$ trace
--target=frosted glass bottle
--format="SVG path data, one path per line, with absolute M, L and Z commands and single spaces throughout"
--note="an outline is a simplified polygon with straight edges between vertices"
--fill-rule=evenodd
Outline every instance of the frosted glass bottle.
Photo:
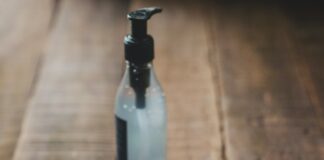
M 157 79 L 151 62 L 140 66 L 126 62 L 126 69 L 117 93 L 115 110 L 117 139 L 117 160 L 166 160 L 166 117 L 167 119 L 164 94 Z M 137 85 L 144 89 L 143 92 L 139 92 Z

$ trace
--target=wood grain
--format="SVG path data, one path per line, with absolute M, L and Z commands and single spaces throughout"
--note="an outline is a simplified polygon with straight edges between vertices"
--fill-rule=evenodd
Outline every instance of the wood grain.
M 205 32 L 205 24 L 202 18 L 203 11 L 200 5 L 197 1 L 187 1 L 183 3 L 172 1 L 135 1 L 130 7 L 134 9 L 151 6 L 159 6 L 165 9 L 161 14 L 157 15 L 152 18 L 149 23 L 149 32 L 155 38 L 156 56 L 155 63 L 157 75 L 165 91 L 167 97 L 168 113 L 168 160 L 186 160 L 190 159 L 197 160 L 215 160 L 220 159 L 220 143 L 219 126 L 216 97 L 214 89 L 208 56 L 207 38 Z
M 58 8 L 60 10 L 48 42 L 39 80 L 36 87 L 35 94 L 31 100 L 28 112 L 24 121 L 23 131 L 19 143 L 14 159 L 17 160 L 69 160 L 114 159 L 114 118 L 113 113 L 115 92 L 120 80 L 123 50 L 122 40 L 125 33 L 125 16 L 128 4 L 123 1 L 89 0 L 63 0 Z
M 289 38 L 287 40 L 291 47 L 294 51 L 292 54 L 293 59 L 295 60 L 296 66 L 298 73 L 299 79 L 304 87 L 313 106 L 317 116 L 316 116 L 321 129 L 322 134 L 324 137 L 324 87 L 323 83 L 324 79 L 324 53 L 323 55 L 324 47 L 324 22 L 321 20 L 324 19 L 324 12 L 320 7 L 315 4 L 310 5 L 302 6 L 297 6 L 291 9 L 288 8 L 286 11 L 288 22 L 287 27 L 289 30 Z
M 225 149 L 225 158 L 229 160 L 271 160 L 275 159 L 294 160 L 298 159 L 307 160 L 319 160 L 323 158 L 323 134 L 321 134 L 319 124 L 317 120 L 316 110 L 311 102 L 299 77 L 294 60 L 291 54 L 295 51 L 287 41 L 289 29 L 285 26 L 288 22 L 278 6 L 271 5 L 231 4 L 219 4 L 219 7 L 213 10 L 211 18 L 212 22 L 210 26 L 212 34 L 212 41 L 210 45 L 213 49 L 211 57 L 214 65 L 214 73 L 220 77 L 215 83 L 220 83 L 221 102 L 224 119 Z
M 324 22 L 322 21 L 324 17 L 324 13 L 321 7 L 315 3 L 316 4 L 305 5 L 307 6 L 301 5 L 297 6 L 291 10 L 286 10 L 288 20 L 290 23 L 286 26 L 289 30 L 290 39 L 288 39 L 290 45 L 294 50 L 292 56 L 295 61 L 297 71 L 299 80 L 303 85 L 304 89 L 307 94 L 316 116 L 315 117 L 317 121 L 318 127 L 320 129 L 320 133 L 319 137 L 317 141 L 319 153 L 319 159 L 324 159 L 324 87 L 323 83 L 324 79 L 324 53 L 323 55 L 324 48 L 323 44 L 324 40 Z
M 41 56 L 44 44 L 46 40 L 52 12 L 52 1 L 46 0 L 11 0 L 7 1 L 2 1 L 0 5 L 0 160 L 7 160 L 11 159 L 15 149 L 17 140 L 20 134 L 22 120 L 27 107 L 27 102 L 33 91 L 33 85 L 37 75 L 37 70 Z

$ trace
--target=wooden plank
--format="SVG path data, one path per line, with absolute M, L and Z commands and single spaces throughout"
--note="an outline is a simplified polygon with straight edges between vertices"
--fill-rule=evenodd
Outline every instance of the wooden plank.
M 199 160 L 203 159 L 210 160 L 215 160 L 220 158 L 220 141 L 218 115 L 216 104 L 217 104 L 216 97 L 213 86 L 212 77 L 208 59 L 208 49 L 204 23 L 203 19 L 201 18 L 203 13 L 197 1 L 186 1 L 186 3 L 181 3 L 178 1 L 134 1 L 130 7 L 134 9 L 151 6 L 159 6 L 165 9 L 161 14 L 157 15 L 150 20 L 149 25 L 149 33 L 155 38 L 156 56 L 155 63 L 157 75 L 165 91 L 168 108 L 168 160 L 186 160 L 190 159 Z
M 12 158 L 20 132 L 22 120 L 25 112 L 28 100 L 32 93 L 33 88 L 33 84 L 37 76 L 38 67 L 44 43 L 46 39 L 52 12 L 52 1 L 48 0 L 11 0 L 7 1 L 1 1 L 0 10 L 0 92 L 0 160 L 8 160 Z
M 37 84 L 35 94 L 31 101 L 24 125 L 23 130 L 14 159 L 17 160 L 33 160 L 37 159 L 46 160 L 67 160 L 114 159 L 115 138 L 114 133 L 114 102 L 115 92 L 120 81 L 123 50 L 123 37 L 126 32 L 124 27 L 126 21 L 125 19 L 127 3 L 123 1 L 89 0 L 61 0 L 60 11 L 49 42 L 39 80 Z
M 293 59 L 290 53 L 295 51 L 290 45 L 285 37 L 289 31 L 283 24 L 288 23 L 282 12 L 274 5 L 229 4 L 214 4 L 208 6 L 216 7 L 209 18 L 213 22 L 210 26 L 212 35 L 210 45 L 212 50 L 211 55 L 214 67 L 214 72 L 220 79 L 215 79 L 216 83 L 220 83 L 221 102 L 224 119 L 225 149 L 225 159 L 230 160 L 270 160 L 277 159 L 294 160 L 298 159 L 317 160 L 323 159 L 323 135 L 321 133 L 314 107 L 309 98 L 302 83 L 298 80 L 299 76 Z M 212 9 L 207 7 L 207 10 Z
M 290 43 L 291 47 L 294 51 L 292 55 L 296 63 L 299 78 L 304 87 L 315 110 L 317 115 L 318 121 L 320 124 L 322 134 L 324 135 L 324 83 L 323 85 L 324 77 L 324 53 L 323 55 L 324 49 L 324 22 L 322 21 L 324 18 L 324 12 L 320 6 L 316 4 L 310 5 L 298 5 L 289 9 L 287 9 L 286 13 L 290 23 L 286 26 L 289 28 Z M 323 155 L 324 153 L 324 147 L 323 149 Z
M 287 14 L 290 22 L 287 26 L 289 28 L 290 42 L 291 48 L 295 50 L 292 52 L 292 56 L 295 61 L 299 79 L 305 89 L 305 90 L 314 109 L 316 115 L 316 119 L 321 132 L 320 137 L 317 142 L 320 154 L 319 159 L 324 159 L 324 83 L 323 85 L 324 77 L 324 45 L 324 25 L 323 18 L 324 20 L 324 15 L 323 11 L 321 7 L 315 3 L 310 5 L 298 5 L 292 9 L 288 10 Z

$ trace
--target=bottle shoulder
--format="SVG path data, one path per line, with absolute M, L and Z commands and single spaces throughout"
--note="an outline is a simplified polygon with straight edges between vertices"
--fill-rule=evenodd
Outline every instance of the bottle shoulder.
M 136 95 L 136 94 L 133 88 L 128 84 L 121 83 L 118 88 L 117 93 L 117 97 L 115 98 L 126 97 L 135 97 Z M 147 98 L 159 96 L 164 98 L 165 96 L 164 92 L 162 88 L 159 84 L 153 84 L 146 88 L 145 97 Z
M 116 107 L 119 108 L 122 106 L 135 106 L 140 108 L 144 106 L 148 108 L 156 106 L 165 106 L 165 96 L 162 88 L 155 75 L 153 68 L 150 66 L 149 70 L 148 68 L 149 73 L 146 73 L 147 69 L 143 70 L 138 70 L 138 68 L 133 69 L 129 67 L 126 70 L 118 89 L 116 97 Z
M 148 84 L 146 87 L 146 93 L 155 95 L 159 95 L 164 96 L 164 92 L 162 87 L 155 74 L 153 68 L 150 72 L 148 80 Z M 122 94 L 123 95 L 127 95 L 131 96 L 135 94 L 134 87 L 131 83 L 131 77 L 128 70 L 126 70 L 119 85 L 117 93 L 118 95 Z M 134 78 L 133 79 L 134 81 Z

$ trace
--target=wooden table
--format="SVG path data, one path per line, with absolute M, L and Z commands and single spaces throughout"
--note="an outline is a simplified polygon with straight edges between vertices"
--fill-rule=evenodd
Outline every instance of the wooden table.
M 113 114 L 115 93 L 123 71 L 123 36 L 127 34 L 129 26 L 125 15 L 130 10 L 154 5 L 163 7 L 165 12 L 151 19 L 149 32 L 155 37 L 156 47 L 155 69 L 166 93 L 168 106 L 168 160 L 324 160 L 324 19 L 321 7 L 315 4 L 295 6 L 289 4 L 251 3 L 223 3 L 207 1 L 171 1 L 83 0 L 2 0 L 0 6 L 0 160 L 113 160 L 115 153 L 114 121 Z

